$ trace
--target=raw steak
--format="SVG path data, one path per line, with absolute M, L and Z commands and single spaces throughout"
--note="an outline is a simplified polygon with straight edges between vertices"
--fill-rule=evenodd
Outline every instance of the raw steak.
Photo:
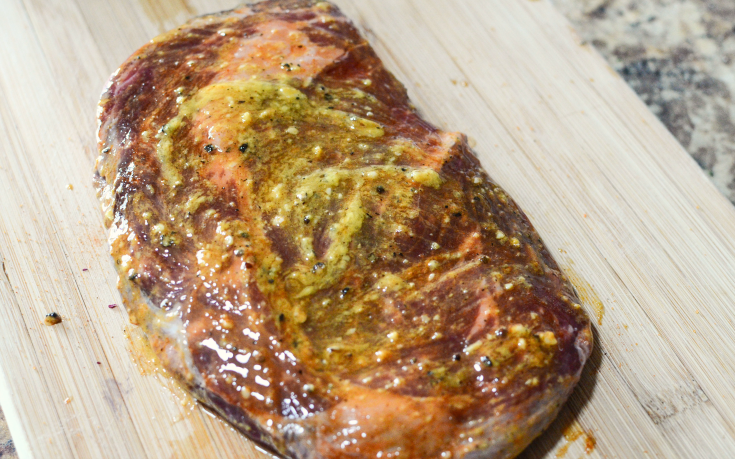
M 420 118 L 401 84 L 386 69 L 356 29 L 332 4 L 305 0 L 273 0 L 195 19 L 151 41 L 130 57 L 112 77 L 100 101 L 98 183 L 120 285 L 132 323 L 142 326 L 164 365 L 198 398 L 252 439 L 287 457 L 304 458 L 408 457 L 413 458 L 503 458 L 515 456 L 550 423 L 576 383 L 593 344 L 590 325 L 573 290 L 522 211 L 483 170 L 461 134 L 441 131 Z

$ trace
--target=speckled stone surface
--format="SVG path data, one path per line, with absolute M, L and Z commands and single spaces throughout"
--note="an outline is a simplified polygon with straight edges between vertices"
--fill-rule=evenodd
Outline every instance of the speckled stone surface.
M 582 39 L 594 45 L 667 127 L 707 173 L 721 192 L 735 204 L 735 107 L 732 102 L 732 96 L 735 92 L 735 0 L 552 0 L 558 9 L 570 20 Z
M 710 176 L 719 190 L 735 204 L 735 107 L 731 101 L 735 90 L 735 0 L 551 0 L 572 23 L 583 39 L 593 44 L 622 76 Z M 0 459 L 16 459 L 17 455 L 3 414 L 0 409 Z
M 8 430 L 6 420 L 1 410 L 0 413 L 0 458 L 5 459 L 13 459 L 17 458 L 16 450 L 12 441 L 11 436 Z

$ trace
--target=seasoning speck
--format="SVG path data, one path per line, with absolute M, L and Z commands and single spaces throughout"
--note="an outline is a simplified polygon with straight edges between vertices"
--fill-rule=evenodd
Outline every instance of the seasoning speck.
M 113 309 L 117 307 L 117 304 L 110 304 L 109 303 L 108 308 Z
M 214 150 L 214 146 L 211 144 L 209 144 L 205 146 L 204 149 L 207 153 L 210 153 Z
M 59 314 L 55 312 L 52 312 L 46 315 L 44 320 L 45 324 L 50 326 L 58 324 L 62 322 L 62 318 Z
M 239 146 L 239 151 L 243 153 L 247 151 L 248 147 L 248 143 L 244 143 Z

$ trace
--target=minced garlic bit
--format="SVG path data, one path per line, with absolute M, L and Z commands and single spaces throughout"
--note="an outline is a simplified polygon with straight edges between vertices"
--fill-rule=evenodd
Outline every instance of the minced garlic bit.
M 499 230 L 496 233 L 496 239 L 502 239 L 506 237 L 505 233 Z
M 547 331 L 543 332 L 538 334 L 538 335 L 542 343 L 549 346 L 552 346 L 557 344 L 557 340 L 554 333 L 551 331 Z
M 287 129 L 286 128 L 286 132 L 293 135 L 297 135 L 299 132 L 297 128 L 293 126 L 292 126 Z
M 293 313 L 293 320 L 298 324 L 304 323 L 308 317 L 306 311 L 305 311 L 300 307 L 295 307 Z
M 227 330 L 230 330 L 234 328 L 234 323 L 230 317 L 226 315 L 222 315 L 219 322 L 220 322 L 221 327 Z
M 437 172 L 432 169 L 428 168 L 421 168 L 412 170 L 409 174 L 409 177 L 414 181 L 420 184 L 431 187 L 437 189 L 442 184 L 442 180 Z
M 475 342 L 471 344 L 464 349 L 465 354 L 469 355 L 470 354 L 476 350 L 481 346 L 482 342 L 478 340 L 478 341 Z
M 527 332 L 527 327 L 521 324 L 513 324 L 509 329 L 511 333 L 516 334 L 523 334 Z

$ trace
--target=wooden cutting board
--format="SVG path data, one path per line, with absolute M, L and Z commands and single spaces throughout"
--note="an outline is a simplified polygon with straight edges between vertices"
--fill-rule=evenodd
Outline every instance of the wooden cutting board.
M 735 457 L 735 209 L 715 189 L 683 149 L 594 50 L 582 42 L 548 1 L 510 0 L 340 0 L 336 2 L 363 29 L 381 57 L 407 87 L 418 108 L 439 127 L 468 133 L 486 169 L 523 207 L 579 291 L 595 321 L 596 346 L 579 385 L 557 421 L 524 454 L 525 458 L 582 457 Z M 263 458 L 250 442 L 164 383 L 166 378 L 152 372 L 137 329 L 129 325 L 123 308 L 107 308 L 121 302 L 91 179 L 95 152 L 95 105 L 106 79 L 126 57 L 149 39 L 195 15 L 234 7 L 235 2 L 223 0 L 125 0 L 113 2 L 73 0 L 4 0 L 0 8 L 0 260 L 0 400 L 21 458 Z M 50 328 L 41 324 L 45 314 L 53 310 L 63 315 L 64 323 Z

